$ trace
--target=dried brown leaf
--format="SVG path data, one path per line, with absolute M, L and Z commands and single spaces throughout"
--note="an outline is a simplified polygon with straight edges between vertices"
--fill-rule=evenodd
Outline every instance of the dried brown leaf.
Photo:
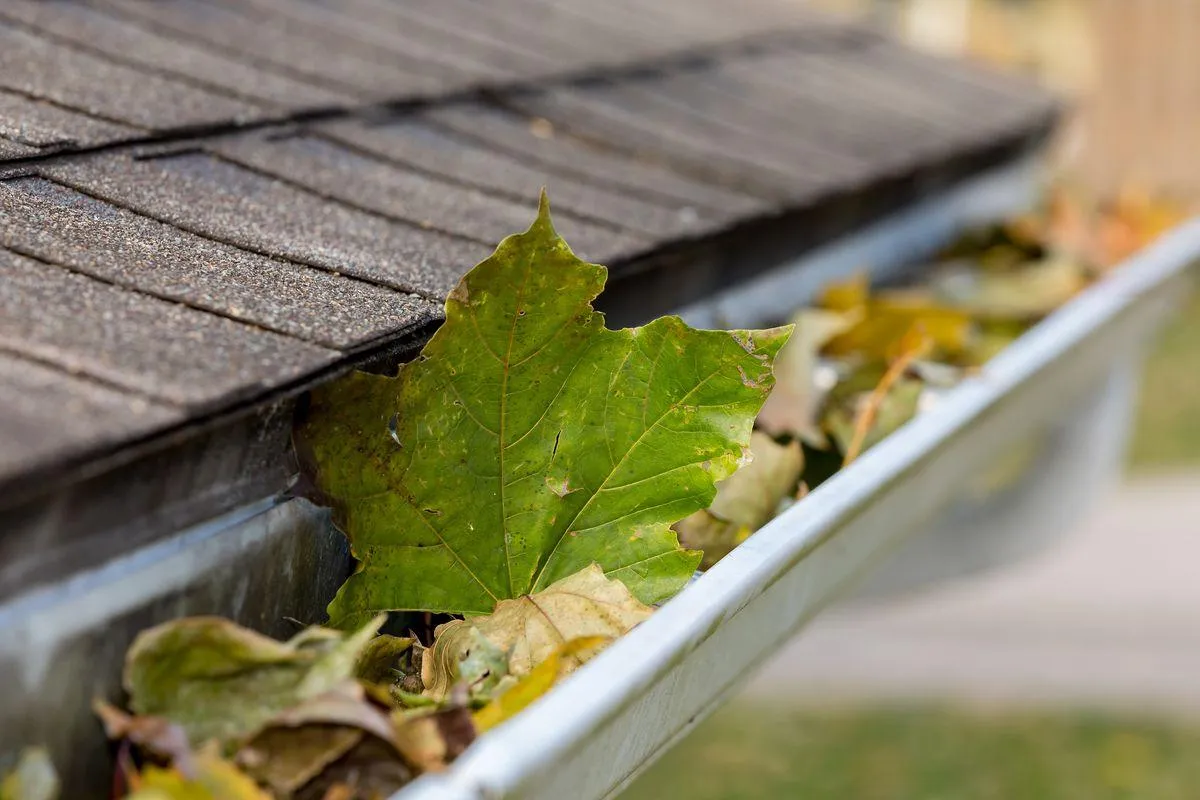
M 565 642 L 587 636 L 619 637 L 651 615 L 653 609 L 637 600 L 623 583 L 606 577 L 598 565 L 592 565 L 534 594 L 500 602 L 491 615 L 453 621 L 439 627 L 434 645 L 426 655 L 423 668 L 427 694 L 436 698 L 445 696 L 446 687 L 454 685 L 460 678 L 459 665 L 474 638 L 469 629 L 473 627 L 501 651 L 508 654 L 508 673 L 518 678 L 527 674 Z
M 756 431 L 752 434 L 750 449 L 752 460 L 717 486 L 717 494 L 710 508 L 692 515 L 676 524 L 675 528 L 684 546 L 705 552 L 702 568 L 708 568 L 776 515 L 783 500 L 794 496 L 804 465 L 803 451 L 797 439 L 782 445 L 764 432 Z

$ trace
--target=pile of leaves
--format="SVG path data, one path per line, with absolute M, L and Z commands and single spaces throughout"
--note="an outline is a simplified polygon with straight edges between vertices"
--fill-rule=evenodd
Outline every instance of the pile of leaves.
M 1049 193 L 1045 204 L 1034 213 L 968 233 L 931 263 L 916 268 L 914 284 L 872 289 L 864 275 L 828 286 L 811 307 L 802 309 L 793 316 L 794 333 L 776 361 L 777 384 L 757 421 L 751 444 L 753 460 L 720 486 L 713 504 L 674 525 L 684 544 L 704 550 L 704 568 L 713 564 L 756 530 L 921 411 L 935 406 L 940 396 L 1077 293 L 1185 218 L 1184 206 L 1129 190 L 1109 203 L 1087 203 L 1062 186 Z M 1019 475 L 1021 463 L 1002 464 L 1005 477 Z
M 481 734 L 522 710 L 606 646 L 651 615 L 661 603 L 797 499 L 892 431 L 1105 270 L 1097 241 L 1079 236 L 1076 207 L 1055 199 L 1042 214 L 977 233 L 955 246 L 913 286 L 872 291 L 864 277 L 831 286 L 788 326 L 760 331 L 700 331 L 667 316 L 635 329 L 609 330 L 591 304 L 605 284 L 605 268 L 578 260 L 553 229 L 544 196 L 536 222 L 467 274 L 446 302 L 446 321 L 416 359 L 392 377 L 360 373 L 316 391 L 294 438 L 314 499 L 331 507 L 359 565 L 329 606 L 330 627 L 308 627 L 282 643 L 218 618 L 179 619 L 141 633 L 127 654 L 124 675 L 128 712 L 98 700 L 94 709 L 114 746 L 117 767 L 113 796 L 145 800 L 373 800 L 387 797 L 421 773 L 443 769 Z M 31 749 L 0 784 L 0 800 L 54 800 L 59 788 L 46 753 Z M 398 612 L 420 612 L 442 623 L 421 635 L 393 636 Z M 1126 227 L 1144 238 L 1169 224 L 1165 214 L 1144 211 Z

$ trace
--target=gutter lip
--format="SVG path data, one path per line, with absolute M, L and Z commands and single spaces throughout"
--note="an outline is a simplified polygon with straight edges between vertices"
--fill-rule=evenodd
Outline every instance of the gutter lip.
M 965 432 L 1019 388 L 1064 358 L 1095 334 L 1122 321 L 1126 312 L 1149 301 L 1200 261 L 1200 220 L 1200 216 L 1184 223 L 1132 258 L 1029 331 L 972 377 L 945 395 L 935 412 L 919 416 L 767 525 L 627 635 L 515 718 L 481 738 L 444 774 L 425 776 L 394 795 L 392 800 L 478 800 L 537 795 L 537 775 L 550 772 L 570 754 L 586 750 L 591 735 L 646 694 L 708 639 L 793 570 L 821 545 L 835 541 L 840 530 L 904 475 L 937 457 L 939 448 Z M 674 728 L 660 733 L 658 747 L 620 782 L 610 786 L 579 786 L 580 797 L 609 797 L 715 704 L 711 703 Z M 752 666 L 758 656 L 752 655 L 744 666 Z

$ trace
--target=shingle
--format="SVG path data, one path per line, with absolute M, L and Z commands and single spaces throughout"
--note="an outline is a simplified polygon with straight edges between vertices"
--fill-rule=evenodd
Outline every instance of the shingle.
M 220 92 L 284 109 L 332 107 L 345 104 L 350 98 L 343 93 L 335 92 L 243 63 L 210 49 L 167 37 L 131 24 L 74 0 L 6 0 L 0 6 L 0 15 L 17 19 L 40 31 L 72 43 L 81 49 L 101 54 L 115 61 L 135 65 L 158 72 L 167 72 L 176 78 L 216 89 Z
M 727 0 L 689 0 L 685 2 L 644 2 L 640 0 L 608 0 L 602 4 L 582 0 L 569 0 L 565 5 L 589 13 L 593 19 L 601 19 L 625 28 L 636 28 L 651 32 L 661 43 L 658 47 L 674 49 L 690 48 L 715 42 L 728 42 L 768 32 L 802 28 L 813 24 L 814 15 L 794 0 L 766 0 L 762 2 L 740 0 L 734 5 Z
M 773 115 L 774 122 L 780 129 L 807 138 L 839 142 L 849 152 L 873 159 L 880 158 L 880 139 L 896 150 L 909 148 L 915 143 L 911 137 L 897 136 L 896 121 L 869 96 L 844 75 L 843 62 L 859 55 L 857 51 L 849 55 L 824 53 L 787 52 L 727 62 L 710 75 L 677 77 L 669 85 L 679 85 L 702 107 L 729 105 L 735 108 L 749 106 L 764 114 Z
M 352 352 L 377 351 L 438 316 L 438 300 L 503 236 L 529 224 L 539 187 L 548 185 L 559 228 L 583 257 L 616 264 L 666 250 L 653 269 L 616 272 L 613 308 L 631 319 L 655 305 L 691 301 L 910 200 L 924 181 L 890 179 L 960 174 L 964 155 L 1000 153 L 990 144 L 1040 130 L 1048 107 L 1042 95 L 904 50 L 875 36 L 816 19 L 792 0 L 606 0 L 160 0 L 13 0 L 0 6 L 0 155 L 23 158 L 172 131 L 175 140 L 37 160 L 0 181 L 0 243 L 34 258 L 0 252 L 0 391 L 36 398 L 59 390 L 119 420 L 111 449 L 164 423 L 159 403 L 187 407 L 189 418 L 276 402 Z M 25 431 L 44 431 L 65 406 L 46 401 L 44 418 L 20 409 L 13 431 L 15 459 L 64 458 L 96 443 L 69 427 L 60 441 L 47 432 L 45 450 Z M 753 220 L 767 243 L 748 254 L 717 233 Z M 7 378 L 14 356 L 41 364 L 25 381 Z M 150 422 L 121 410 L 129 395 L 145 396 Z M 283 119 L 306 109 L 342 107 L 335 117 Z M 178 128 L 210 125 L 221 128 L 184 142 Z M 259 131 L 236 133 L 235 122 L 269 120 Z M 452 105 L 438 95 L 483 85 L 488 92 L 457 94 Z M 704 247 L 672 249 L 673 244 L 704 239 Z
M 587 92 L 590 102 L 603 104 L 624 118 L 633 116 L 661 131 L 680 133 L 713 149 L 753 154 L 763 162 L 777 165 L 796 177 L 803 175 L 806 182 L 828 185 L 840 184 L 858 179 L 864 173 L 864 164 L 858 159 L 839 151 L 837 142 L 806 143 L 789 136 L 788 132 L 770 124 L 770 119 L 761 113 L 751 113 L 741 116 L 730 113 L 712 114 L 693 107 L 688 96 L 678 96 L 667 87 L 664 77 L 617 83 L 609 87 L 598 87 Z
M 184 412 L 138 396 L 125 393 L 4 352 L 0 352 L 0 473 L 0 484 L 19 474 L 33 471 L 47 464 L 72 458 L 91 450 L 145 435 L 181 419 Z
M 742 82 L 737 94 L 742 101 L 756 97 L 757 106 L 789 109 L 796 121 L 788 127 L 822 124 L 835 128 L 827 134 L 874 154 L 871 164 L 882 172 L 894 166 L 940 159 L 948 150 L 989 143 L 998 134 L 1031 123 L 1020 104 L 1005 100 L 993 89 L 949 79 L 950 70 L 939 68 L 923 74 L 904 64 L 902 47 L 888 42 L 878 42 L 854 51 L 814 56 L 780 54 L 732 63 L 721 71 Z M 935 59 L 921 58 L 920 64 L 937 63 Z
M 461 83 L 510 81 L 543 71 L 552 63 L 541 53 L 524 51 L 483 32 L 447 29 L 425 14 L 413 13 L 406 4 L 374 0 L 237 0 L 243 9 L 254 9 L 264 21 L 285 18 L 304 25 L 336 30 L 341 34 L 419 59 L 425 64 L 441 64 Z M 481 27 L 477 16 L 471 27 Z
M 35 97 L 52 101 L 104 119 L 157 130 L 231 121 L 244 122 L 263 116 L 263 108 L 178 82 L 106 61 L 36 36 L 9 24 L 0 26 L 0 86 Z
M 0 160 L 9 159 L 21 158 L 38 155 L 41 151 L 35 147 L 17 142 L 7 138 L 0 136 Z
M 274 140 L 252 135 L 227 138 L 214 145 L 222 155 L 252 168 L 304 186 L 334 199 L 422 226 L 442 230 L 492 246 L 506 236 L 526 229 L 536 216 L 539 185 L 532 186 L 521 200 L 501 197 L 434 178 L 357 153 L 319 137 L 303 134 Z M 561 231 L 585 257 L 599 260 L 620 258 L 646 249 L 650 242 L 612 228 L 602 228 L 582 220 L 563 218 Z
M 65 371 L 86 376 L 169 403 L 199 409 L 257 395 L 299 379 L 335 361 L 336 352 L 180 305 L 149 297 L 5 251 L 0 251 L 0 349 L 54 364 Z
M 945 125 L 892 107 L 883 96 L 894 89 L 898 80 L 884 76 L 874 83 L 864 82 L 848 67 L 859 55 L 789 53 L 766 58 L 742 59 L 709 71 L 678 74 L 659 82 L 655 91 L 688 102 L 698 113 L 719 114 L 777 132 L 797 142 L 833 149 L 864 164 L 864 179 L 885 175 L 898 164 L 910 164 L 920 149 L 946 147 Z
M 482 4 L 475 0 L 236 0 L 14 0 L 0 5 L 0 19 L 12 20 L 0 34 L 0 87 L 6 86 L 105 119 L 159 131 L 192 126 L 228 124 L 370 102 L 400 101 L 500 83 L 553 79 L 651 60 L 655 61 L 750 36 L 809 30 L 809 15 L 788 3 L 765 0 L 741 7 L 736 14 L 713 2 L 649 3 L 615 0 L 599 8 L 583 0 L 498 0 Z M 95 132 L 88 143 L 104 143 L 125 137 L 115 132 Z M 85 135 L 68 128 L 67 138 L 80 141 Z
M 961 115 L 975 123 L 975 128 L 965 135 L 978 134 L 979 126 L 1011 126 L 1025 124 L 1030 117 L 1050 113 L 1055 106 L 1053 98 L 1030 82 L 1018 77 L 988 72 L 969 63 L 946 62 L 924 56 L 892 42 L 882 41 L 869 48 L 860 64 L 855 65 L 860 72 L 872 71 L 885 73 L 909 87 L 926 87 L 919 100 L 912 94 L 904 95 L 932 113 L 943 115 Z
M 0 242 L 10 248 L 122 285 L 338 349 L 349 349 L 382 336 L 407 331 L 438 317 L 438 306 L 414 296 L 307 267 L 254 254 L 186 232 L 38 177 L 0 181 Z
M 128 139 L 138 135 L 139 130 L 129 126 L 90 117 L 83 113 L 66 109 L 0 88 L 0 135 L 15 142 L 43 150 L 71 146 L 87 146 L 113 140 Z
M 722 215 L 750 215 L 764 210 L 764 203 L 760 200 L 682 175 L 660 165 L 602 149 L 571 137 L 543 120 L 536 120 L 511 112 L 479 103 L 457 103 L 435 106 L 421 112 L 418 116 L 512 157 L 521 163 L 544 168 L 558 175 L 578 176 L 595 186 L 607 188 L 624 196 L 635 196 L 670 204 L 684 204 Z
M 925 83 L 914 84 L 879 61 L 877 48 L 865 48 L 824 58 L 805 60 L 802 64 L 780 58 L 763 59 L 762 63 L 743 68 L 744 72 L 771 77 L 755 79 L 763 88 L 759 94 L 774 93 L 785 98 L 797 96 L 803 86 L 808 94 L 800 94 L 805 105 L 811 105 L 822 98 L 831 115 L 842 118 L 844 127 L 857 127 L 876 143 L 896 147 L 910 144 L 944 146 L 956 131 L 976 127 L 981 109 L 968 109 L 963 106 L 970 98 L 945 95 L 945 85 Z
M 508 0 L 484 4 L 475 3 L 470 0 L 456 0 L 444 6 L 440 0 L 424 0 L 408 6 L 412 11 L 430 16 L 448 16 L 462 27 L 470 21 L 472 12 L 484 14 L 479 20 L 493 35 L 545 53 L 554 53 L 559 66 L 575 72 L 606 65 L 626 63 L 657 53 L 665 53 L 672 43 L 655 36 L 630 18 L 616 20 L 579 13 L 580 9 L 594 4 L 540 0 Z
M 612 58 L 603 59 L 612 64 L 623 60 L 631 62 L 681 49 L 694 41 L 676 31 L 656 30 L 646 25 L 646 13 L 633 16 L 619 9 L 617 13 L 607 12 L 606 3 L 561 2 L 556 0 L 507 0 L 500 11 L 510 16 L 538 20 L 538 25 L 555 32 L 559 38 L 568 41 L 586 38 L 596 43 L 612 49 Z M 652 13 L 654 4 L 647 3 L 645 11 Z
M 648 202 L 630 194 L 615 192 L 533 165 L 481 145 L 444 128 L 433 127 L 410 115 L 402 115 L 372 124 L 357 120 L 344 120 L 321 125 L 319 129 L 330 136 L 404 165 L 442 176 L 461 185 L 475 186 L 519 201 L 522 215 L 528 217 L 530 204 L 544 186 L 550 194 L 561 230 L 581 247 L 589 248 L 580 225 L 572 216 L 603 221 L 615 229 L 623 229 L 657 241 L 693 236 L 729 220 L 728 215 L 713 215 L 677 201 Z M 600 231 L 598 245 L 603 250 L 618 244 L 611 232 Z
M 448 36 L 448 46 L 491 53 L 491 59 L 497 59 L 496 50 L 529 64 L 525 71 L 535 74 L 581 70 L 598 63 L 624 60 L 617 50 L 621 41 L 610 32 L 599 32 L 577 24 L 556 32 L 542 26 L 553 22 L 557 17 L 529 14 L 510 2 L 479 3 L 474 0 L 408 0 L 392 6 L 399 19 L 408 24 L 421 23 Z
M 381 218 L 321 197 L 206 154 L 193 153 L 136 160 L 125 155 L 107 154 L 46 167 L 48 175 L 106 200 L 226 243 L 351 275 L 424 295 L 444 297 L 464 272 L 491 252 L 490 247 Z
M 93 0 L 100 7 L 120 13 L 135 24 L 144 25 L 190 42 L 202 42 L 250 63 L 271 65 L 276 69 L 333 90 L 352 92 L 362 99 L 390 99 L 439 91 L 457 79 L 446 68 L 412 59 L 362 42 L 298 25 L 288 18 L 278 17 L 266 23 L 234 4 L 227 6 L 203 0 Z
M 640 114 L 602 102 L 585 90 L 574 88 L 564 88 L 513 96 L 507 102 L 532 116 L 543 117 L 569 133 L 585 139 L 602 141 L 625 152 L 667 163 L 689 175 L 773 200 L 779 200 L 812 191 L 814 181 L 803 173 L 802 166 L 735 146 L 733 141 L 715 142 L 706 134 L 698 135 L 684 127 L 663 124 Z

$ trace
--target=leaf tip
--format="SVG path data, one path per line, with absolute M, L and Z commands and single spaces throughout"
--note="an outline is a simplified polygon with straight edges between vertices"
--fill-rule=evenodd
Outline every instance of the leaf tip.
M 537 216 L 533 224 L 530 229 L 531 232 L 540 230 L 557 237 L 557 233 L 554 227 L 551 215 L 550 206 L 547 189 L 544 185 L 540 190 Z

